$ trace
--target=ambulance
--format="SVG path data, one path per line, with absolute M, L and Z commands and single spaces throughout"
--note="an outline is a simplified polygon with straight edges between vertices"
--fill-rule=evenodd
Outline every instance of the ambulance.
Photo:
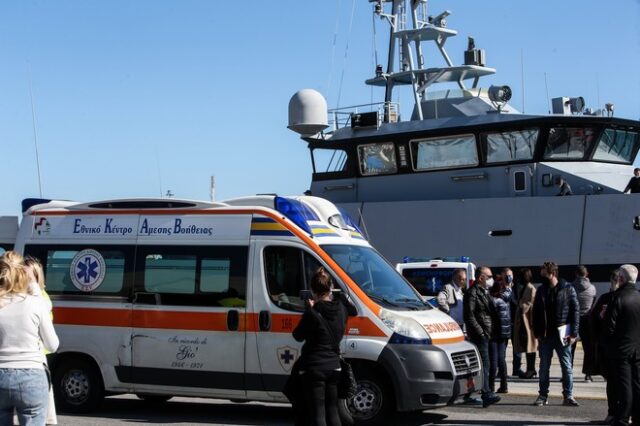
M 320 265 L 330 272 L 339 288 L 356 306 L 358 315 L 349 319 L 340 350 L 353 367 L 358 384 L 355 397 L 341 401 L 341 415 L 350 424 L 380 424 L 392 412 L 422 410 L 450 403 L 458 396 L 481 388 L 479 354 L 474 346 L 465 341 L 456 322 L 424 302 L 419 293 L 372 247 L 348 215 L 324 199 L 309 196 L 283 197 L 272 195 L 240 198 L 218 203 L 170 199 L 129 199 L 82 203 L 46 200 L 26 200 L 15 243 L 16 250 L 39 259 L 45 268 L 46 286 L 54 305 L 54 323 L 62 344 L 51 362 L 54 389 L 60 409 L 79 412 L 94 409 L 106 395 L 132 393 L 149 400 L 164 401 L 174 396 L 204 397 L 243 401 L 287 402 L 281 391 L 302 346 L 291 335 L 305 309 L 299 291 L 308 289 L 310 277 Z

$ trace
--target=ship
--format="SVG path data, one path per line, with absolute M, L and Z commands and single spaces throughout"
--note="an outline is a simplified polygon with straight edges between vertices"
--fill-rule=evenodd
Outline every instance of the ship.
M 407 256 L 429 258 L 464 254 L 477 265 L 514 268 L 531 267 L 535 275 L 544 261 L 553 261 L 560 265 L 560 274 L 571 281 L 576 265 L 587 265 L 592 282 L 608 284 L 610 272 L 623 263 L 637 263 L 640 250 L 640 194 L 624 194 L 640 147 L 640 121 L 615 117 L 613 103 L 598 111 L 587 109 L 583 97 L 559 97 L 551 99 L 552 111 L 548 115 L 523 114 L 509 104 L 513 90 L 507 85 L 480 86 L 481 79 L 497 72 L 486 64 L 486 54 L 470 36 L 462 65 L 455 65 L 445 48 L 445 42 L 458 33 L 447 25 L 448 9 L 437 15 L 429 13 L 427 0 L 371 0 L 373 12 L 390 25 L 387 65 L 379 64 L 365 84 L 384 88 L 384 102 L 328 110 L 325 98 L 312 88 L 298 91 L 289 102 L 289 128 L 308 144 L 313 172 L 308 193 L 328 199 L 347 211 L 370 241 L 393 264 Z M 405 87 L 412 93 L 413 111 L 405 121 L 400 114 L 400 105 L 393 101 L 394 88 Z M 423 60 L 427 42 L 442 55 L 442 64 L 433 68 Z

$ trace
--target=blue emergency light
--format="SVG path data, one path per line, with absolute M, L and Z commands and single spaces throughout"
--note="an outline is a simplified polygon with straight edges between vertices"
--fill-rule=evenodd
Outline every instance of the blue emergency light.
M 312 235 L 311 229 L 307 222 L 308 221 L 319 221 L 318 216 L 310 209 L 301 202 L 299 201 L 277 196 L 274 199 L 274 205 L 276 210 L 281 213 L 310 235 Z

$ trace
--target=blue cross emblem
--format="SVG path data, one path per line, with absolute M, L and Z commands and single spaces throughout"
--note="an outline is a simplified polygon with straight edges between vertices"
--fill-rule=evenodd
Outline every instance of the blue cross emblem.
M 284 363 L 288 365 L 295 357 L 296 356 L 292 355 L 289 349 L 286 349 L 280 356 L 280 357 L 284 362 Z
M 94 260 L 92 261 L 92 257 L 86 256 L 84 262 L 77 263 L 77 269 L 76 273 L 78 278 L 83 280 L 86 285 L 90 283 L 92 279 L 95 279 L 98 275 L 96 270 L 98 266 L 98 262 Z

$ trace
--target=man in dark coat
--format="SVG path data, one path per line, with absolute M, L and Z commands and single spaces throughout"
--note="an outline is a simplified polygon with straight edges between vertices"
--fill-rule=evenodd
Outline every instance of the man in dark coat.
M 493 278 L 491 270 L 487 266 L 482 266 L 476 269 L 475 285 L 467 292 L 463 300 L 463 317 L 468 337 L 471 342 L 476 345 L 480 354 L 482 361 L 483 378 L 482 397 L 483 407 L 487 407 L 501 400 L 501 398 L 493 393 L 490 388 L 489 379 L 489 368 L 490 364 L 489 355 L 489 341 L 492 331 L 492 305 L 487 289 L 493 285 Z
M 617 413 L 618 417 L 614 420 L 613 425 L 628 425 L 630 416 L 632 416 L 635 424 L 640 418 L 640 294 L 637 290 L 635 284 L 639 272 L 634 265 L 622 265 L 618 271 L 618 278 L 619 288 L 615 291 L 612 301 L 607 308 L 605 316 L 605 330 L 607 345 L 607 353 L 608 363 L 615 366 L 614 371 L 619 400 Z
M 571 356 L 571 345 L 577 338 L 580 318 L 579 305 L 576 292 L 572 285 L 558 277 L 558 266 L 552 262 L 545 262 L 540 271 L 542 285 L 536 293 L 533 306 L 533 332 L 539 343 L 538 347 L 540 360 L 539 373 L 539 395 L 533 404 L 539 406 L 547 405 L 549 389 L 549 373 L 552 356 L 555 351 L 560 361 L 562 373 L 563 393 L 563 405 L 572 406 L 580 406 L 573 397 L 573 380 Z

